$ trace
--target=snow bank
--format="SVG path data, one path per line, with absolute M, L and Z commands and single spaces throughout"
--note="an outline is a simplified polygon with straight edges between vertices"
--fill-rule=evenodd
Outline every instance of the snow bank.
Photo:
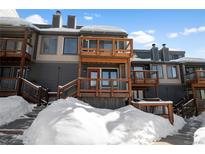
M 0 97 L 0 125 L 2 125 L 8 123 L 17 119 L 24 114 L 32 111 L 33 105 L 30 104 L 21 97 L 19 96 L 12 96 L 8 97 Z
M 52 103 L 52 104 L 42 111 L 39 114 L 29 129 L 24 132 L 23 139 L 25 144 L 148 144 L 163 137 L 176 133 L 180 129 L 182 128 L 185 122 L 181 117 L 175 116 L 175 123 L 173 127 L 168 120 L 158 116 L 141 111 L 131 106 L 124 107 L 117 110 L 101 109 L 95 108 L 85 103 L 74 98 L 68 98 L 66 99 L 61 99 Z
M 199 115 L 199 116 L 194 119 L 197 120 L 198 120 L 202 122 L 202 126 L 204 126 L 204 127 L 199 128 L 194 134 L 194 144 L 205 144 L 205 113 L 204 111 L 203 113 Z

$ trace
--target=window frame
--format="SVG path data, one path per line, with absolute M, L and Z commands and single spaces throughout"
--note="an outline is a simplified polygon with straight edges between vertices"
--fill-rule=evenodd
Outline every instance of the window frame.
M 79 41 L 77 37 L 64 37 L 63 42 L 63 55 L 78 55 L 78 41 Z M 75 45 L 77 45 L 76 49 L 76 53 L 66 53 L 64 52 L 65 48 L 65 40 L 67 39 L 76 39 L 77 40 L 77 44 Z
M 167 79 L 178 79 L 179 77 L 178 73 L 178 69 L 177 65 L 167 65 L 166 67 L 167 75 Z M 173 73 L 172 72 L 172 77 L 169 77 L 168 72 L 168 67 L 176 67 L 176 77 L 173 77 Z
M 102 80 L 103 78 L 103 70 L 109 70 L 109 78 L 107 79 L 111 79 L 110 76 L 111 78 L 111 73 L 112 71 L 110 70 L 115 70 L 116 72 L 116 76 L 117 74 L 116 79 L 120 78 L 119 77 L 119 72 L 118 68 L 101 68 L 101 71 L 100 76 Z M 107 85 L 103 85 L 103 81 L 101 81 L 101 85 L 100 83 L 101 88 L 111 88 L 111 85 L 109 81 L 108 80 L 109 84 L 110 85 L 105 86 Z M 116 81 L 117 84 L 112 86 L 115 88 L 118 88 L 119 87 L 119 83 L 120 82 Z
M 41 36 L 41 43 L 40 50 L 40 54 L 45 55 L 57 55 L 58 47 L 58 36 L 54 35 L 44 35 L 46 36 Z M 56 38 L 56 49 L 55 53 L 45 53 L 43 49 L 43 39 L 46 38 L 51 38 L 54 37 Z
M 152 64 L 151 66 L 151 70 L 156 71 L 158 71 L 158 75 L 159 79 L 164 79 L 165 78 L 164 75 L 163 65 L 161 64 Z M 153 70 L 152 66 L 153 67 L 154 66 L 158 66 L 156 67 L 161 66 L 162 70 L 162 77 L 159 76 L 159 71 L 157 70 Z

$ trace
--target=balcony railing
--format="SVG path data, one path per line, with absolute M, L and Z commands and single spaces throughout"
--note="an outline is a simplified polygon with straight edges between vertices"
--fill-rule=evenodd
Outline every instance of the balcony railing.
M 197 70 L 191 73 L 186 75 L 186 82 L 191 83 L 201 83 L 205 84 L 205 70 Z
M 133 50 L 133 43 L 132 39 L 126 38 L 114 38 L 96 37 L 80 37 L 79 42 L 79 54 L 82 56 L 101 56 L 110 57 L 108 56 L 123 57 L 128 58 L 132 56 Z
M 144 85 L 142 86 L 146 86 L 157 85 L 158 83 L 159 78 L 158 75 L 158 71 L 146 70 L 142 70 L 144 71 L 131 71 L 132 86 L 133 85 L 140 86 Z
M 22 46 L 24 42 L 24 39 L 22 38 L 0 38 L 0 57 L 21 57 L 23 53 L 22 50 Z M 31 58 L 30 54 L 30 50 L 32 46 L 31 44 L 27 42 L 26 45 L 25 57 L 29 59 Z
M 104 79 L 100 78 L 96 79 L 88 78 L 82 78 L 82 77 L 78 79 L 78 95 L 86 97 L 130 97 L 129 82 L 129 80 L 125 78 L 111 79 Z

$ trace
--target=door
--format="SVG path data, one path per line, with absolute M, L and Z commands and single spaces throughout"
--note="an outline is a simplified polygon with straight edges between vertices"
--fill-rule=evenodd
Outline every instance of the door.
M 100 70 L 98 69 L 90 69 L 88 70 L 89 76 L 89 77 L 91 80 L 89 82 L 89 87 L 92 89 L 96 89 L 96 86 L 100 87 L 99 86 L 99 81 L 95 80 L 100 78 Z

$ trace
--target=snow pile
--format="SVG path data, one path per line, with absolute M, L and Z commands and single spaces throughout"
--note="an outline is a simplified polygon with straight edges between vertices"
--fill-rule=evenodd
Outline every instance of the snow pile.
M 39 29 L 39 31 L 52 32 L 64 32 L 77 33 L 81 31 L 78 29 L 68 28 L 62 27 L 60 28 L 43 28 Z
M 194 144 L 205 144 L 205 116 L 205 112 L 204 112 L 197 117 L 195 118 L 198 120 L 202 122 L 202 126 L 204 126 L 204 127 L 199 128 L 194 134 Z
M 19 96 L 12 96 L 8 97 L 0 97 L 0 125 L 2 125 L 8 123 L 17 119 L 24 114 L 32 111 L 33 105 L 30 104 L 21 97 Z
M 20 18 L 14 17 L 0 17 L 0 26 L 9 26 L 24 27 L 28 27 L 33 28 L 37 30 L 38 30 L 40 29 L 35 26 L 31 24 L 33 23 L 28 22 L 25 20 Z
M 31 127 L 24 132 L 23 139 L 25 144 L 148 144 L 152 142 L 168 135 L 171 135 L 177 132 L 177 130 L 181 129 L 185 123 L 183 119 L 175 115 L 175 123 L 173 127 L 168 120 L 158 116 L 141 111 L 131 106 L 124 107 L 117 110 L 101 109 L 95 108 L 85 103 L 74 98 L 68 98 L 66 99 L 61 99 L 54 102 L 40 113 L 31 126 Z

